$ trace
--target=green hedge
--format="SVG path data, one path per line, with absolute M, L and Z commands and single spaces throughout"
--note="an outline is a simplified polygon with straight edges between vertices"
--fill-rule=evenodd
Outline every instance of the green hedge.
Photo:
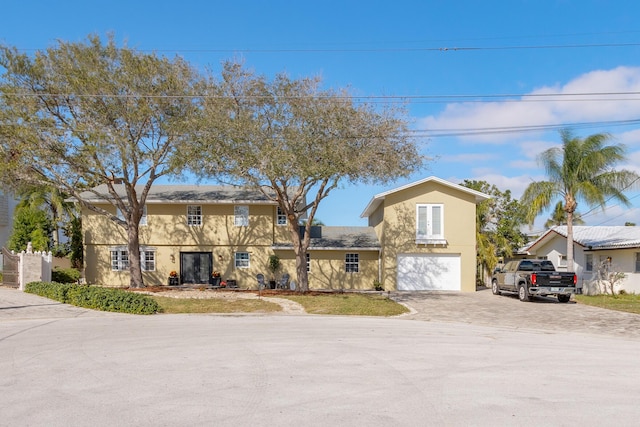
M 77 283 L 80 277 L 80 272 L 76 269 L 73 268 L 63 269 L 54 268 L 52 272 L 51 279 L 52 282 L 63 283 Z
M 70 284 L 66 284 L 51 282 L 33 282 L 26 285 L 25 291 L 31 293 L 62 302 L 81 307 L 105 311 L 129 313 L 134 314 L 153 314 L 159 311 L 160 308 L 156 301 L 148 296 L 114 288 L 105 288 L 93 286 Z

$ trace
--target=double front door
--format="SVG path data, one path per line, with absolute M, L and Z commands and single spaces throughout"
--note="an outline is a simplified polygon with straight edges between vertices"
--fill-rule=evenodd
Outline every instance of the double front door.
M 212 253 L 202 252 L 180 252 L 180 269 L 181 283 L 186 284 L 209 284 L 213 270 L 212 257 Z

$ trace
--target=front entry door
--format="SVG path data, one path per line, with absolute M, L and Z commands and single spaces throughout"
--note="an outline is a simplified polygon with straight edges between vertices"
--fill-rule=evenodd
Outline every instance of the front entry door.
M 180 274 L 181 278 L 181 283 L 186 284 L 209 284 L 213 269 L 212 262 L 212 253 L 202 252 L 182 252 L 180 255 L 180 266 L 181 270 Z

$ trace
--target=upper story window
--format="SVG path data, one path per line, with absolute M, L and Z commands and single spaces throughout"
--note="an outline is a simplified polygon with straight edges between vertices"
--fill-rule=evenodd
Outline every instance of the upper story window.
M 351 273 L 355 273 L 359 272 L 359 254 L 355 253 L 349 253 L 345 254 L 345 272 Z
M 235 226 L 249 226 L 249 206 L 243 205 L 239 205 L 234 207 L 234 222 Z
M 199 205 L 187 205 L 187 224 L 190 226 L 198 226 L 202 225 L 202 207 Z
M 139 223 L 140 226 L 146 226 L 147 224 L 147 207 L 145 204 L 143 207 L 143 213 Z M 120 209 L 116 207 L 116 214 L 117 218 L 123 221 L 125 221 L 124 215 Z
M 418 204 L 416 211 L 416 238 L 417 242 L 430 243 L 430 241 L 444 240 L 444 227 L 443 204 Z
M 277 220 L 276 224 L 279 225 L 287 225 L 287 217 L 280 207 L 279 205 L 277 208 Z

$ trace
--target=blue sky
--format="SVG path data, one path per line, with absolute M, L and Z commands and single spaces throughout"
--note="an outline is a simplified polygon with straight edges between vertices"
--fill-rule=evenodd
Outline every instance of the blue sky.
M 181 55 L 197 66 L 217 70 L 224 59 L 241 59 L 258 73 L 269 76 L 285 71 L 293 78 L 320 75 L 325 88 L 349 87 L 354 95 L 364 97 L 381 96 L 406 98 L 413 128 L 421 131 L 420 147 L 432 159 L 422 173 L 386 186 L 344 186 L 324 201 L 317 217 L 328 225 L 367 225 L 360 215 L 373 195 L 432 174 L 457 183 L 465 179 L 485 180 L 519 197 L 530 181 L 545 179 L 535 160 L 540 152 L 559 143 L 559 134 L 551 126 L 572 125 L 577 136 L 606 131 L 628 148 L 629 162 L 622 166 L 640 173 L 640 121 L 640 79 L 640 2 L 612 0 L 406 1 L 225 1 L 19 1 L 3 2 L 0 42 L 24 49 L 43 49 L 58 40 L 81 41 L 92 33 L 104 36 L 111 31 L 118 41 L 144 51 L 155 51 L 168 56 Z M 627 221 L 640 223 L 640 192 L 628 191 L 633 207 L 629 209 L 611 203 L 604 213 L 581 204 L 578 208 L 589 225 L 622 225 Z M 543 127 L 538 131 L 495 133 L 497 128 Z M 480 135 L 461 135 L 461 130 L 488 129 Z M 534 232 L 547 217 L 539 217 Z

